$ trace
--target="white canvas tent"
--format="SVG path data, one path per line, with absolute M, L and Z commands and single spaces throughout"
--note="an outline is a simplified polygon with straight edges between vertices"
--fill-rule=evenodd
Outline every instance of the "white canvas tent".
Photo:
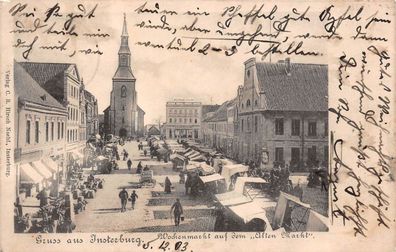
M 254 219 L 259 219 L 265 222 L 266 224 L 266 231 L 272 231 L 272 229 L 269 220 L 267 219 L 266 212 L 266 208 L 270 207 L 274 204 L 270 202 L 260 201 L 253 201 L 248 203 L 232 206 L 227 207 L 229 208 L 231 212 L 237 216 L 246 224 L 253 220 Z
M 240 172 L 244 172 L 248 171 L 248 166 L 247 166 L 240 164 L 235 164 L 231 165 L 225 165 L 222 170 L 221 174 L 226 180 L 227 186 L 230 184 L 231 180 L 231 176 L 235 174 Z
M 207 183 L 219 180 L 224 180 L 224 176 L 223 178 L 220 174 L 216 173 L 215 174 L 204 176 L 199 176 L 200 180 L 204 183 Z
M 310 209 L 311 209 L 310 205 L 302 202 L 296 197 L 283 192 L 281 192 L 278 201 L 276 205 L 275 212 L 273 220 L 273 225 L 272 225 L 275 229 L 283 227 L 284 222 L 288 208 L 290 207 L 290 203 L 296 206 L 296 205 L 302 208 L 302 212 L 304 212 L 304 216 L 300 216 L 303 220 L 307 214 L 309 214 Z M 298 220 L 300 226 L 302 224 L 302 220 Z
M 242 193 L 244 193 L 244 189 L 246 184 L 249 183 L 264 184 L 268 183 L 263 179 L 258 177 L 238 177 L 235 184 L 234 191 Z
M 317 232 L 324 232 L 328 231 L 328 218 L 318 213 L 311 209 L 310 210 L 310 211 L 307 223 L 306 230 L 306 231 Z
M 251 199 L 245 196 L 241 193 L 233 191 L 229 191 L 231 192 L 227 192 L 220 194 L 216 194 L 215 197 L 218 202 L 223 206 L 225 207 L 228 206 L 237 205 L 247 203 L 252 201 Z

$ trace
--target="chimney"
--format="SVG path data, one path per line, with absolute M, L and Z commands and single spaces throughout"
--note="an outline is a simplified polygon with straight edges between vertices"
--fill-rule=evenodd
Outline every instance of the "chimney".
M 287 74 L 289 77 L 291 74 L 291 72 L 290 59 L 291 58 L 287 57 L 284 62 L 285 62 L 286 75 Z

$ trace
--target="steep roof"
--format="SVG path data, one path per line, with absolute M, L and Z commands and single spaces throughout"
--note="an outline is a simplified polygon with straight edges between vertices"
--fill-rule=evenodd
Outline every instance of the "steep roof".
M 24 68 L 35 81 L 56 99 L 61 102 L 64 98 L 64 74 L 71 66 L 75 66 L 75 64 L 65 63 L 50 63 L 28 62 L 20 62 L 19 64 Z
M 137 104 L 138 111 L 143 113 L 144 115 L 145 113 L 145 111 L 138 105 Z
M 235 99 L 233 99 L 225 102 L 219 106 L 219 108 L 210 116 L 204 119 L 204 122 L 212 122 L 227 121 L 227 108 L 235 102 Z
M 208 113 L 211 112 L 213 112 L 217 110 L 217 109 L 221 106 L 217 104 L 215 105 L 202 105 L 202 116 L 203 116 Z
M 256 63 L 257 75 L 259 83 L 260 92 L 265 95 L 266 110 L 297 111 L 327 111 L 328 107 L 328 65 L 294 63 L 290 63 L 290 73 L 287 75 L 285 63 Z
M 117 69 L 116 73 L 114 74 L 113 79 L 131 80 L 136 80 L 134 76 L 130 67 L 123 66 L 119 66 Z
M 14 80 L 15 92 L 17 96 L 18 96 L 20 100 L 26 101 L 52 108 L 64 109 L 66 113 L 66 108 L 54 98 L 33 79 L 29 74 L 19 63 L 15 62 L 14 67 Z

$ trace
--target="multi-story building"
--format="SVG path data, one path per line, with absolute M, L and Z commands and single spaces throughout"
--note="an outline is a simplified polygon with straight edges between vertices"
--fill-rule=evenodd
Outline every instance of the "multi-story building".
M 224 102 L 215 112 L 211 112 L 207 114 L 206 118 L 202 120 L 202 135 L 203 143 L 221 152 L 229 157 L 233 157 L 234 123 L 235 112 L 234 108 L 235 104 L 235 99 L 233 100 Z
M 166 123 L 165 128 L 166 138 L 171 139 L 197 139 L 197 140 L 201 138 L 201 112 L 202 106 L 201 102 L 195 101 L 192 99 L 175 99 L 172 101 L 168 101 L 166 104 Z
M 67 161 L 76 160 L 81 160 L 86 141 L 85 103 L 83 86 L 76 64 L 66 63 L 49 63 L 27 62 L 21 62 L 20 64 L 38 84 L 60 103 L 66 106 L 68 114 L 66 126 L 66 139 L 67 143 L 66 147 L 67 155 Z
M 53 192 L 57 193 L 58 185 L 62 176 L 65 172 L 66 146 L 66 138 L 67 110 L 65 106 L 60 103 L 54 98 L 33 79 L 20 64 L 15 62 L 14 67 L 14 73 L 15 79 L 14 83 L 15 97 L 15 129 L 16 134 L 14 139 L 15 143 L 15 149 L 16 195 L 22 200 L 26 197 L 33 196 L 44 186 L 52 186 Z
M 89 137 L 93 135 L 99 134 L 99 123 L 98 106 L 98 102 L 96 98 L 89 91 L 85 90 L 84 89 L 85 99 L 85 104 L 86 124 L 86 131 L 87 137 Z
M 275 63 L 256 62 L 254 58 L 245 61 L 244 80 L 244 85 L 239 87 L 236 103 L 236 137 L 234 143 L 235 158 L 241 161 L 253 160 L 260 163 L 262 168 L 271 168 L 275 165 L 281 164 L 288 164 L 292 170 L 304 169 L 318 163 L 327 164 L 328 152 L 328 105 L 328 82 L 327 65 L 291 63 L 289 59 Z

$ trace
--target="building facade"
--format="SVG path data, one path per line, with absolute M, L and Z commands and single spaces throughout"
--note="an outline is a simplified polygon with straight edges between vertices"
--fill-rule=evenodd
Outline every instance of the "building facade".
M 57 194 L 58 184 L 65 174 L 66 144 L 66 137 L 67 111 L 66 107 L 54 98 L 34 80 L 20 64 L 15 62 L 14 67 L 15 113 L 14 122 L 16 135 L 14 139 L 15 143 L 15 150 L 16 192 L 16 196 L 23 201 L 25 197 L 34 196 L 41 188 L 51 186 L 53 193 Z
M 98 106 L 98 102 L 96 98 L 89 91 L 85 90 L 84 89 L 85 100 L 85 104 L 86 124 L 86 131 L 87 137 L 89 137 L 93 135 L 99 134 L 99 123 Z
M 249 161 L 255 161 L 264 169 L 268 169 L 276 165 L 289 165 L 292 171 L 306 170 L 319 163 L 327 165 L 328 151 L 328 115 L 327 111 L 328 93 L 327 65 L 291 63 L 289 59 L 275 63 L 256 62 L 253 58 L 245 62 L 244 85 L 239 87 L 236 100 L 235 137 L 233 146 L 236 159 L 242 162 Z
M 202 120 L 202 135 L 203 143 L 210 147 L 215 149 L 223 153 L 228 157 L 232 158 L 233 156 L 234 126 L 235 108 L 235 99 L 233 100 L 224 102 L 215 112 L 211 112 L 207 114 L 206 118 Z
M 164 125 L 164 129 L 166 138 L 171 139 L 195 139 L 197 140 L 201 138 L 201 112 L 202 106 L 201 102 L 194 101 L 193 99 L 175 99 L 172 101 L 168 101 L 166 104 L 166 124 Z
M 26 62 L 21 62 L 20 64 L 33 79 L 55 99 L 66 107 L 68 115 L 65 130 L 67 158 L 67 162 L 74 160 L 81 160 L 87 137 L 86 131 L 85 108 L 84 86 L 83 85 L 76 65 L 68 63 L 48 63 Z
M 131 64 L 131 53 L 129 48 L 128 39 L 129 38 L 127 29 L 126 19 L 124 15 L 124 20 L 121 38 L 121 44 L 118 53 L 118 66 L 112 80 L 112 86 L 110 107 L 108 111 L 109 129 L 110 133 L 121 137 L 142 136 L 144 132 L 144 112 L 137 104 L 136 79 L 132 73 Z

